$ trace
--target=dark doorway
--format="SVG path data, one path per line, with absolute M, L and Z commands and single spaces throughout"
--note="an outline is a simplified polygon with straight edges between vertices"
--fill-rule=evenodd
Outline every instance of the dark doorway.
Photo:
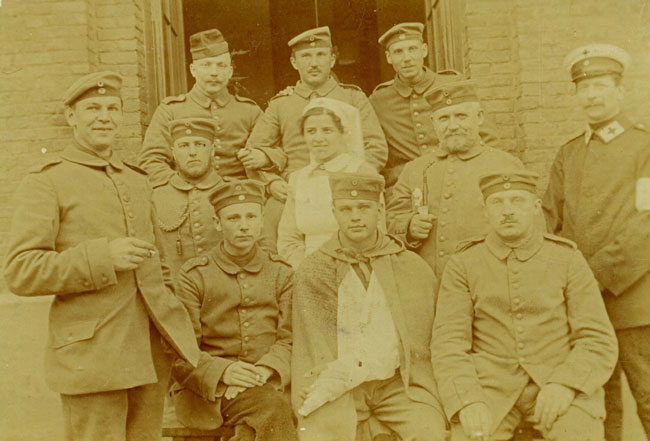
M 189 40 L 189 35 L 209 28 L 218 28 L 230 44 L 235 70 L 233 86 L 240 94 L 253 98 L 264 108 L 274 94 L 297 81 L 298 75 L 289 62 L 290 52 L 287 43 L 292 37 L 305 30 L 318 26 L 329 26 L 332 33 L 332 39 L 338 53 L 338 60 L 334 70 L 340 81 L 360 86 L 369 95 L 378 83 L 392 77 L 392 70 L 386 68 L 384 51 L 377 43 L 378 36 L 395 23 L 402 21 L 424 21 L 424 0 L 395 1 L 381 0 L 183 0 L 185 42 Z M 194 83 L 187 69 L 188 89 Z M 186 43 L 186 58 L 192 60 Z

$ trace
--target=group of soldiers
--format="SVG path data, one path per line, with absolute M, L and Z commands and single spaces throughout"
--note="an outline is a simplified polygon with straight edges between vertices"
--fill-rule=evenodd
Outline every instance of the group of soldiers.
M 64 93 L 64 115 L 74 134 L 66 150 L 33 169 L 18 188 L 4 275 L 12 292 L 23 296 L 53 295 L 46 355 L 46 381 L 61 396 L 66 440 L 159 440 L 167 392 L 180 422 L 201 430 L 234 425 L 235 440 L 510 440 L 521 424 L 532 425 L 544 439 L 574 441 L 621 440 L 621 374 L 627 375 L 646 434 L 650 429 L 650 133 L 621 114 L 622 80 L 629 58 L 622 49 L 609 45 L 587 45 L 567 55 L 567 66 L 588 124 L 585 132 L 561 147 L 553 164 L 545 196 L 538 198 L 537 177 L 515 157 L 499 149 L 491 124 L 486 125 L 474 84 L 454 71 L 435 73 L 423 65 L 427 52 L 421 23 L 400 23 L 379 38 L 396 78 L 378 86 L 368 99 L 358 87 L 339 82 L 331 73 L 335 60 L 328 27 L 307 30 L 289 41 L 291 61 L 301 80 L 274 96 L 264 112 L 250 99 L 231 94 L 227 87 L 233 73 L 228 44 L 216 28 L 190 36 L 194 85 L 188 93 L 164 99 L 151 119 L 136 165 L 119 160 L 112 150 L 122 118 L 121 75 L 101 71 L 81 77 Z M 277 227 L 288 192 L 287 176 L 310 162 L 301 127 L 303 108 L 320 96 L 342 101 L 359 109 L 365 160 L 377 173 L 330 173 L 328 187 L 338 231 L 295 269 L 276 253 Z

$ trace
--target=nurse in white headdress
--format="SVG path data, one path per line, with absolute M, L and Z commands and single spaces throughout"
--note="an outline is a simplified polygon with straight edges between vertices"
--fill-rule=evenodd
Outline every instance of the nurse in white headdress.
M 358 109 L 344 102 L 328 98 L 316 98 L 305 107 L 300 124 L 305 141 L 310 153 L 310 164 L 289 176 L 289 195 L 278 228 L 278 253 L 282 256 L 296 269 L 305 257 L 315 251 L 339 229 L 332 212 L 332 202 L 329 184 L 329 175 L 337 172 L 368 174 L 376 174 L 375 168 L 364 160 L 363 140 Z M 385 231 L 383 224 L 381 228 Z

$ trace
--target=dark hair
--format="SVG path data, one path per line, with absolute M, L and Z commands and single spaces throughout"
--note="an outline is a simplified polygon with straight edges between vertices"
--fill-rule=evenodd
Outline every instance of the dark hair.
M 313 107 L 303 114 L 300 120 L 300 130 L 303 135 L 304 133 L 304 126 L 307 119 L 312 116 L 323 115 L 329 115 L 332 119 L 336 127 L 340 133 L 344 133 L 344 127 L 341 120 L 339 116 L 332 111 L 324 107 Z

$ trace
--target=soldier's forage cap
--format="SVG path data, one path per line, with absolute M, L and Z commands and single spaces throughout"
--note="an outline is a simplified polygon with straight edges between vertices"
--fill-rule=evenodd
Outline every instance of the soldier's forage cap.
M 414 22 L 412 23 L 401 23 L 394 26 L 384 33 L 378 40 L 379 44 L 383 45 L 387 50 L 393 43 L 408 40 L 418 40 L 424 42 L 422 34 L 425 26 L 421 23 Z
M 261 182 L 249 179 L 239 180 L 225 181 L 208 194 L 209 201 L 213 206 L 216 213 L 223 208 L 234 204 L 249 203 L 251 202 L 263 205 L 264 186 Z
M 215 137 L 217 124 L 214 120 L 206 118 L 185 118 L 170 121 L 168 124 L 169 132 L 173 142 L 181 138 L 188 136 L 197 136 L 205 138 L 212 143 Z
M 120 97 L 121 87 L 123 79 L 120 74 L 110 71 L 104 71 L 91 73 L 80 78 L 71 85 L 64 94 L 63 99 L 64 105 L 71 106 L 76 102 L 80 100 L 92 97 L 115 96 Z
M 329 176 L 330 187 L 332 196 L 332 200 L 341 199 L 367 200 L 379 202 L 380 196 L 384 189 L 384 178 L 378 174 L 373 175 L 369 174 L 339 173 L 335 173 Z
M 498 192 L 510 190 L 524 190 L 536 194 L 537 183 L 539 176 L 537 173 L 526 170 L 506 170 L 499 172 L 491 173 L 483 175 L 479 178 L 479 186 L 485 200 L 493 194 Z
M 571 76 L 573 82 L 586 78 L 609 74 L 623 75 L 630 61 L 630 56 L 626 51 L 616 46 L 608 44 L 589 44 L 575 49 L 565 57 L 564 63 Z
M 478 96 L 476 92 L 475 84 L 473 81 L 463 80 L 464 81 L 451 82 L 430 90 L 425 93 L 425 98 L 429 104 L 433 112 L 440 109 L 465 102 L 479 102 Z
M 288 42 L 288 45 L 294 52 L 303 49 L 319 47 L 332 47 L 330 30 L 328 26 L 324 26 L 305 31 L 294 37 Z
M 211 29 L 196 33 L 190 36 L 190 49 L 193 61 L 195 61 L 209 57 L 215 57 L 228 52 L 229 49 L 228 44 L 219 30 L 215 29 Z

